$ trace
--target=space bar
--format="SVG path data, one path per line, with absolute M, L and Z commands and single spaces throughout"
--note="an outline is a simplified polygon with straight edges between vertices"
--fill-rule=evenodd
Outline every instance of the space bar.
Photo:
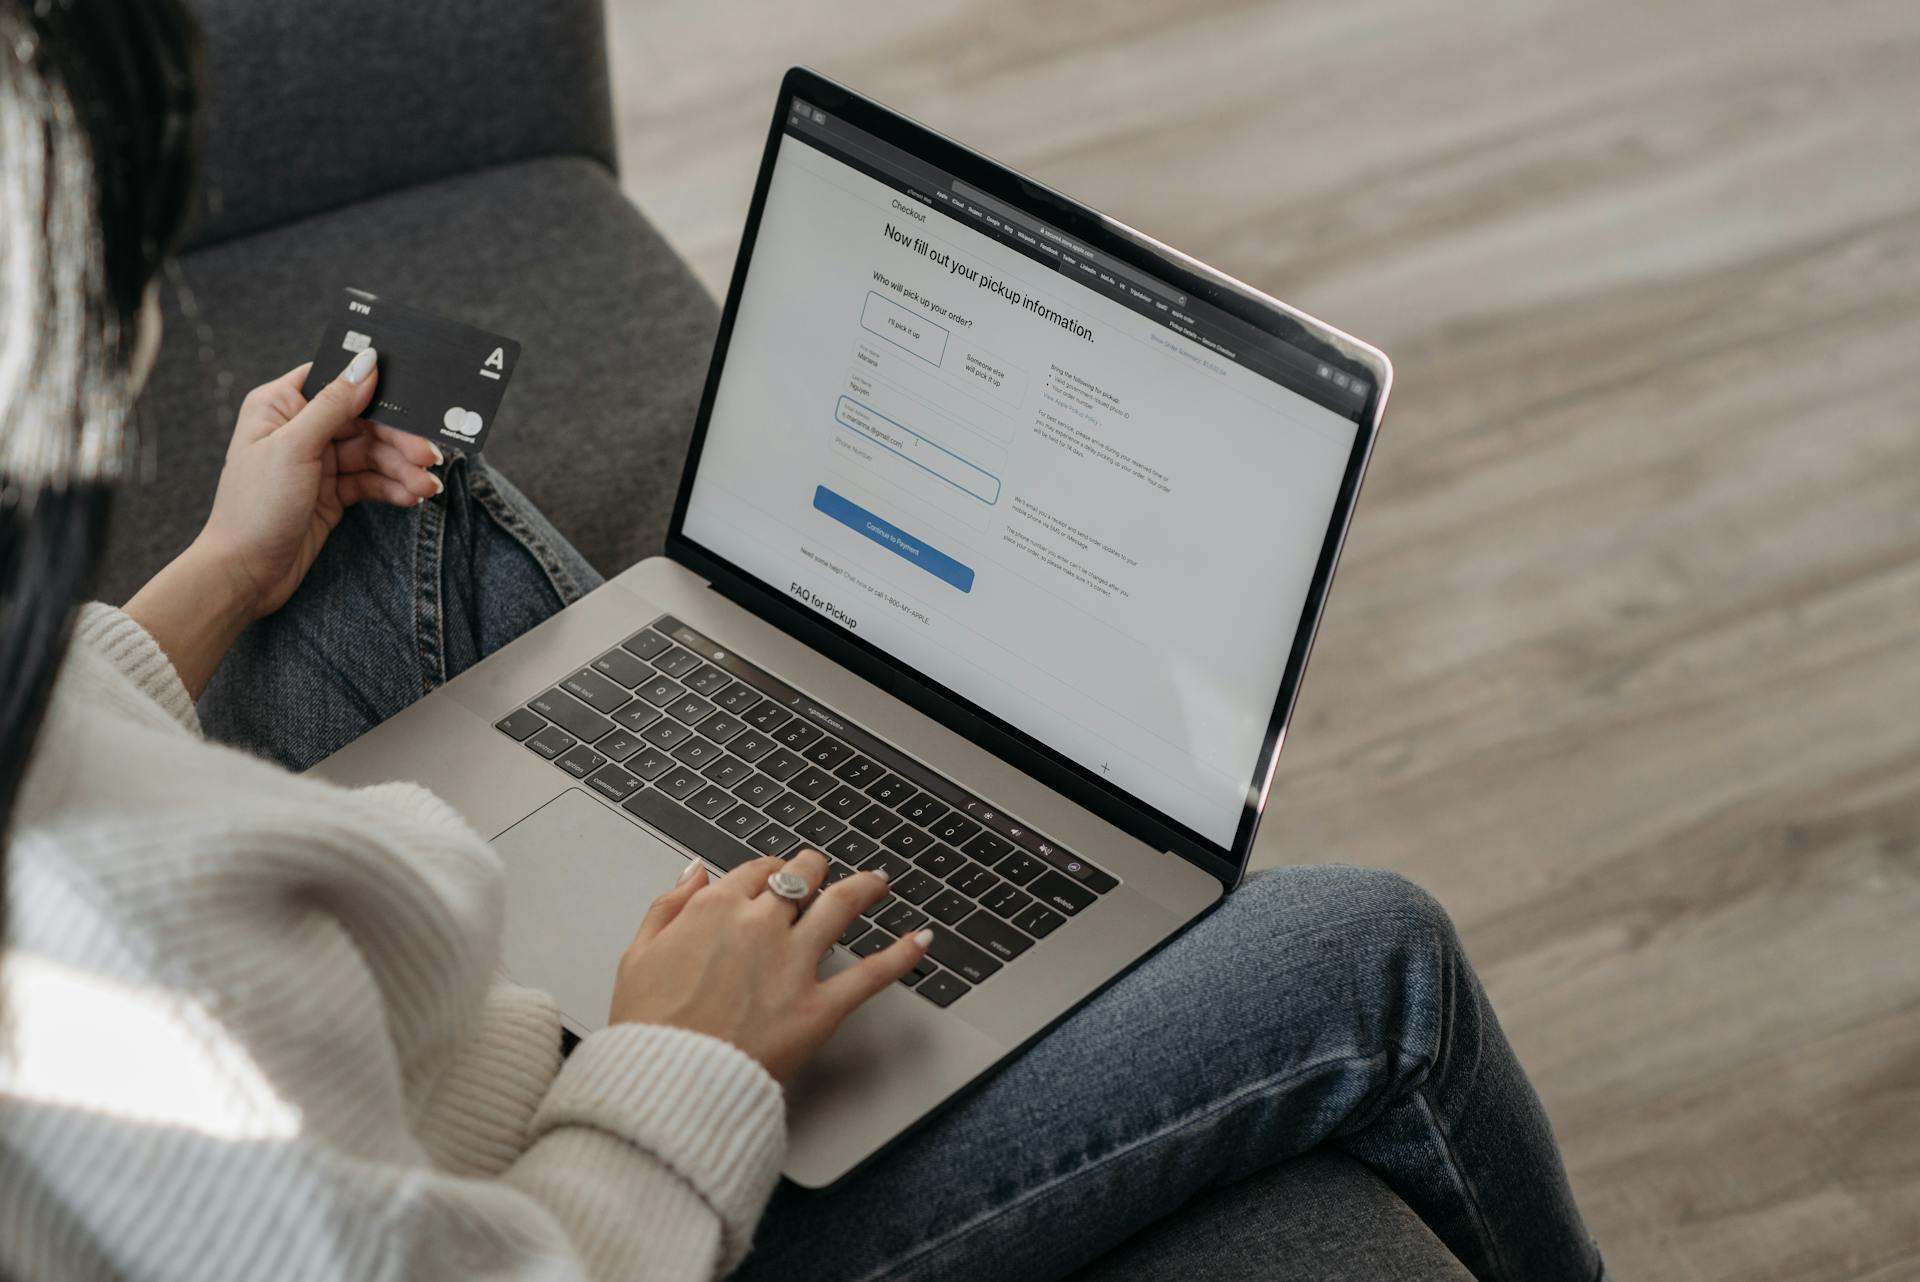
M 756 852 L 709 823 L 681 807 L 665 794 L 653 788 L 646 788 L 624 803 L 624 808 L 672 839 L 679 842 L 725 871 L 760 856 Z

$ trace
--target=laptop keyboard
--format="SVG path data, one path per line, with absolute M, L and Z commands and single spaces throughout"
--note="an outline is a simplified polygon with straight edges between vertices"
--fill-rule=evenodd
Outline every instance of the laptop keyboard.
M 929 956 L 901 982 L 943 1008 L 994 976 L 1118 884 L 1115 878 L 671 617 L 664 616 L 497 722 L 496 728 L 723 870 L 762 856 L 789 857 L 808 845 L 829 855 L 828 885 L 863 869 L 886 868 L 892 891 L 842 935 L 838 945 L 864 957 L 925 926 L 936 929 Z

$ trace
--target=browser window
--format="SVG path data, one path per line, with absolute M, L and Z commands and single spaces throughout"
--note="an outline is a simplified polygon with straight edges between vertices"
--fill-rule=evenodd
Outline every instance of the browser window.
M 685 535 L 1220 845 L 1231 845 L 1359 425 L 1333 407 L 1347 396 L 1358 414 L 1365 387 L 1338 388 L 1307 354 L 1198 306 L 1178 290 L 915 162 L 872 137 L 797 108 L 775 166 L 685 520 Z

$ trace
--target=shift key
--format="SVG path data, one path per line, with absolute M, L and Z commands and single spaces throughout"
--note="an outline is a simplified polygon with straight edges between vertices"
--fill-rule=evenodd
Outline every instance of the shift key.
M 971 982 L 977 984 L 992 976 L 1001 968 L 1001 963 L 950 929 L 937 929 L 928 953 L 934 960 L 952 970 Z

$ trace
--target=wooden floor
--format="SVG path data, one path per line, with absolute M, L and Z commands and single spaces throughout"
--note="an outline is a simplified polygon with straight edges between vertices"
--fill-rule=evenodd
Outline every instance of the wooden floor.
M 1218 0 L 707 5 L 615 0 L 616 67 L 628 189 L 717 289 L 728 271 L 778 71 L 800 60 L 845 80 L 1385 348 L 1399 381 L 1269 810 L 1258 862 L 1350 861 L 1393 867 L 1429 885 L 1453 911 L 1554 1117 L 1591 1224 L 1623 1280 L 1920 1279 L 1920 4 L 1798 0 L 1225 3 Z

